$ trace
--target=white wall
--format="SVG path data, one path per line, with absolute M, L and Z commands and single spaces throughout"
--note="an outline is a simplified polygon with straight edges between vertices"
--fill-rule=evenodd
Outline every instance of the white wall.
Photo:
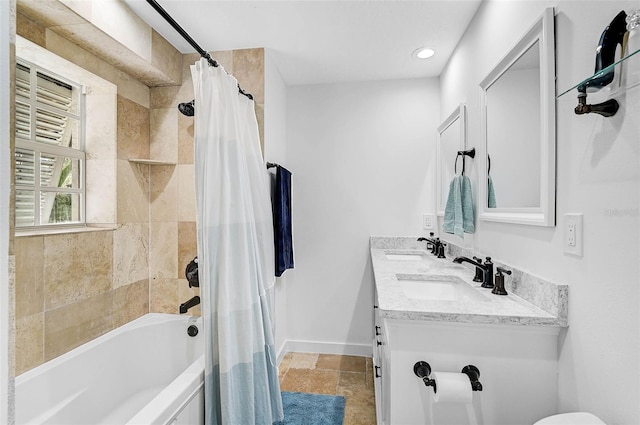
M 437 79 L 404 80 L 289 87 L 287 110 L 287 164 L 293 172 L 293 216 L 296 269 L 287 272 L 288 335 L 292 348 L 371 354 L 373 282 L 369 251 L 369 236 L 374 235 L 421 235 L 421 213 L 435 213 L 435 151 L 436 131 L 439 121 L 439 92 Z
M 269 50 L 265 48 L 265 100 L 264 133 L 264 156 L 266 161 L 277 163 L 288 168 L 286 150 L 286 102 L 287 88 Z M 287 309 L 286 284 L 288 272 L 284 272 L 281 278 L 276 278 L 274 297 L 275 346 L 276 352 L 281 354 L 286 339 L 287 327 Z
M 640 88 L 636 88 L 618 96 L 622 108 L 614 118 L 604 118 L 594 114 L 579 117 L 572 112 L 576 102 L 575 92 L 559 99 L 557 105 L 557 228 L 542 228 L 486 222 L 477 223 L 476 234 L 465 239 L 464 244 L 481 253 L 551 280 L 569 284 L 569 329 L 561 335 L 559 343 L 559 412 L 578 410 L 591 411 L 610 424 L 640 424 L 640 397 L 638 379 L 640 375 L 639 258 L 640 153 L 638 115 L 640 111 Z M 441 77 L 442 111 L 449 111 L 462 100 L 469 104 L 469 146 L 480 146 L 480 117 L 478 84 L 517 39 L 541 14 L 546 6 L 556 6 L 557 93 L 576 84 L 593 70 L 595 49 L 602 30 L 620 10 L 640 7 L 637 1 L 520 1 L 516 2 L 488 1 L 482 5 Z M 575 257 L 563 253 L 563 217 L 564 213 L 584 213 L 584 257 Z M 605 100 L 597 95 L 589 95 L 590 104 Z M 469 174 L 477 185 L 479 171 L 475 169 Z
M 9 424 L 9 418 L 9 329 L 9 274 L 7 265 L 9 264 L 9 231 L 10 187 L 11 169 L 10 164 L 9 121 L 10 89 L 9 85 L 10 79 L 10 44 L 13 40 L 12 31 L 14 27 L 11 14 L 14 3 L 7 1 L 0 1 L 0 100 L 2 104 L 0 108 L 3 112 L 0 116 L 0 423 Z

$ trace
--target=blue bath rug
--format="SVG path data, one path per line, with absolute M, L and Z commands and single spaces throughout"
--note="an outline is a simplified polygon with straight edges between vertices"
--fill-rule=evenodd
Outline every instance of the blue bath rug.
M 296 392 L 282 392 L 282 396 L 284 415 L 284 420 L 273 425 L 343 425 L 345 404 L 345 397 L 341 396 L 315 394 Z

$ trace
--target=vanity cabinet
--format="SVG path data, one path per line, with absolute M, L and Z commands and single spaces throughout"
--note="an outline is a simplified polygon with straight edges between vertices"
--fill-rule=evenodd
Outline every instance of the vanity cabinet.
M 568 286 L 542 280 L 513 269 L 519 284 L 509 288 L 509 295 L 495 295 L 473 280 L 474 270 L 455 264 L 449 259 L 439 259 L 427 253 L 415 238 L 377 238 L 371 237 L 371 251 L 375 288 L 373 355 L 377 425 L 462 425 L 472 423 L 468 415 L 475 414 L 478 423 L 497 425 L 530 425 L 541 418 L 557 413 L 557 366 L 558 338 L 563 328 L 567 327 Z M 472 404 L 434 402 L 432 387 L 426 387 L 423 381 L 414 374 L 414 364 L 420 361 L 428 362 L 433 372 L 460 373 L 465 366 L 472 365 L 479 369 L 483 391 L 472 392 Z
M 479 369 L 483 391 L 473 393 L 473 412 L 483 418 L 477 423 L 512 425 L 530 425 L 539 419 L 556 413 L 557 381 L 557 343 L 559 328 L 428 321 L 384 318 L 379 309 L 375 309 L 376 321 L 382 332 L 373 342 L 374 364 L 381 368 L 375 379 L 377 425 L 416 425 L 420 424 L 459 425 L 468 423 L 466 405 L 433 403 L 433 389 L 424 385 L 423 381 L 414 374 L 413 367 L 417 361 L 427 361 L 434 371 L 460 372 L 464 366 L 471 364 Z

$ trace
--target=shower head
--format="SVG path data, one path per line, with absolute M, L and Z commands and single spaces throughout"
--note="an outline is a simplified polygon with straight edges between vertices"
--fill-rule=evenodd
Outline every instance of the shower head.
M 184 115 L 187 116 L 194 116 L 195 109 L 194 106 L 195 100 L 191 100 L 193 101 L 182 103 L 181 102 L 178 106 L 179 111 Z

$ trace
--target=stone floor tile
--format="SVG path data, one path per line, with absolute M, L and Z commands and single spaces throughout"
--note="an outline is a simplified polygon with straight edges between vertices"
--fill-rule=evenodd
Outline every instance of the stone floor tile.
M 318 359 L 316 366 L 317 369 L 340 370 L 341 361 L 343 356 L 339 355 L 329 354 L 319 354 Z
M 335 395 L 338 381 L 338 371 L 297 369 L 290 368 L 285 375 L 281 382 L 280 386 L 282 391 Z
M 293 353 L 289 365 L 289 369 L 315 369 L 318 358 L 318 353 Z

